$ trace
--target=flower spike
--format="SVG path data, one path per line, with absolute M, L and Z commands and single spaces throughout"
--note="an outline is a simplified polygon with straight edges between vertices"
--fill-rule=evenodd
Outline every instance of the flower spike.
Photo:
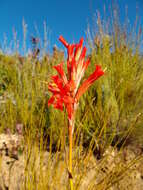
M 80 82 L 84 75 L 85 71 L 90 63 L 90 59 L 85 60 L 86 52 L 86 47 L 83 47 L 83 38 L 81 38 L 78 44 L 68 44 L 66 40 L 61 36 L 60 35 L 59 39 L 67 49 L 68 56 L 67 59 L 67 75 L 65 72 L 63 68 L 63 63 L 62 63 L 55 66 L 54 67 L 59 75 L 52 76 L 52 80 L 49 84 L 48 86 L 48 90 L 52 93 L 52 97 L 50 98 L 48 102 L 48 106 L 53 105 L 53 107 L 62 111 L 63 111 L 63 106 L 64 106 L 67 112 L 68 119 L 69 141 L 69 173 L 70 189 L 73 190 L 72 163 L 72 140 L 74 129 L 75 114 L 78 106 L 78 102 L 80 98 L 93 83 L 96 80 L 104 74 L 104 72 L 101 68 L 101 66 L 97 65 L 95 70 L 87 79 L 83 81 L 82 85 L 80 87 Z
M 101 67 L 97 65 L 95 70 L 83 83 L 80 87 L 79 87 L 81 79 L 83 78 L 85 71 L 90 63 L 90 59 L 85 60 L 86 52 L 86 47 L 83 47 L 83 38 L 81 38 L 78 44 L 68 44 L 66 40 L 61 36 L 60 35 L 59 39 L 67 49 L 68 56 L 67 59 L 67 69 L 68 73 L 66 74 L 63 68 L 63 62 L 55 66 L 54 67 L 58 73 L 58 75 L 52 77 L 52 82 L 50 83 L 49 84 L 48 88 L 53 94 L 52 98 L 49 100 L 48 105 L 49 105 L 53 104 L 55 108 L 62 110 L 62 106 L 65 106 L 66 109 L 68 114 L 69 119 L 71 119 L 71 117 L 75 112 L 75 108 L 77 108 L 77 105 L 79 100 L 82 95 L 92 84 L 92 83 L 105 73 L 102 71 Z

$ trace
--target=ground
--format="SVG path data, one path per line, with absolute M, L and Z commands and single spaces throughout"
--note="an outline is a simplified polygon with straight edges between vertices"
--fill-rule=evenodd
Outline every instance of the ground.
M 143 153 L 141 147 L 135 147 L 132 145 L 128 145 L 121 151 L 119 151 L 115 148 L 109 146 L 103 154 L 102 158 L 98 159 L 91 153 L 88 157 L 83 159 L 84 154 L 83 152 L 80 156 L 78 151 L 73 150 L 74 180 L 76 188 L 80 190 L 89 189 L 97 189 L 122 190 L 143 190 Z M 25 154 L 24 147 L 24 140 L 22 135 L 14 134 L 1 134 L 0 137 L 0 190 L 16 190 L 27 189 L 24 183 L 26 179 L 26 172 L 31 169 L 27 163 L 29 153 Z M 65 160 L 65 156 L 60 154 L 61 153 L 52 154 L 52 158 L 49 162 L 50 153 L 45 150 L 42 154 L 42 162 L 40 162 L 41 158 L 39 153 L 38 155 L 34 150 L 31 153 L 31 159 L 30 163 L 34 163 L 34 170 L 36 174 L 37 183 L 39 183 L 38 178 L 39 180 L 40 170 L 39 168 L 42 164 L 42 171 L 45 176 L 49 182 L 50 189 L 61 189 L 63 190 L 67 188 L 66 184 L 68 180 L 66 167 Z M 62 184 L 58 184 L 56 188 L 53 180 L 53 176 Z M 47 176 L 46 170 L 48 170 L 51 172 L 49 176 Z M 76 160 L 78 156 L 78 162 Z M 77 181 L 79 181 L 79 186 L 77 182 Z

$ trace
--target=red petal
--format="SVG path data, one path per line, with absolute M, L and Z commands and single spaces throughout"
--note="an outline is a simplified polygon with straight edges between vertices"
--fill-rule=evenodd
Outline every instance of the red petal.
M 58 86 L 53 86 L 53 84 L 51 82 L 48 87 L 48 90 L 53 93 L 55 93 L 53 94 L 59 93 L 60 90 L 58 90 L 60 89 L 56 87 Z
M 81 54 L 80 59 L 84 59 L 86 54 L 86 47 L 83 47 L 82 53 Z
M 74 111 L 73 106 L 72 104 L 67 104 L 66 107 L 68 115 L 68 118 L 71 119 Z
M 75 88 L 76 86 L 74 80 L 70 80 L 64 87 L 64 88 L 66 91 L 71 93 Z
M 53 67 L 57 70 L 57 71 L 63 80 L 65 84 L 66 82 L 67 84 L 67 78 L 64 72 L 63 67 L 63 63 L 62 63 L 60 64 L 59 64 Z
M 67 67 L 69 79 L 71 79 L 72 65 L 71 66 L 73 59 L 74 61 L 74 51 L 75 45 L 73 44 L 71 45 L 69 45 L 68 48 L 68 54 L 67 63 Z
M 66 104 L 70 104 L 74 103 L 74 99 L 70 96 L 64 96 L 63 98 L 63 102 Z
M 63 102 L 59 101 L 58 101 L 54 104 L 54 108 L 58 109 L 62 111 L 63 111 Z
M 71 61 L 74 55 L 74 50 L 75 46 L 76 45 L 72 44 L 68 46 L 68 60 Z
M 59 39 L 63 44 L 66 48 L 68 48 L 68 44 L 69 45 L 63 37 L 64 36 L 60 36 Z
M 86 62 L 83 63 L 83 67 L 84 71 L 85 71 L 90 63 L 90 59 L 87 59 Z
M 100 66 L 98 65 L 97 64 L 96 69 L 83 83 L 78 90 L 78 91 L 75 98 L 78 100 L 76 101 L 78 101 L 82 94 L 91 86 L 94 81 L 98 79 L 98 78 L 104 74 L 104 72 L 102 71 Z
M 58 75 L 54 75 L 56 76 L 52 76 L 53 82 L 54 80 L 55 86 L 56 84 L 58 88 L 61 89 L 63 88 L 63 83 L 62 79 L 60 79 Z
M 83 38 L 81 38 L 79 44 L 77 44 L 75 52 L 75 60 L 77 61 L 79 59 L 82 49 L 83 42 Z
M 73 59 L 71 63 L 71 80 L 75 80 L 76 73 L 77 69 L 77 65 L 75 60 Z

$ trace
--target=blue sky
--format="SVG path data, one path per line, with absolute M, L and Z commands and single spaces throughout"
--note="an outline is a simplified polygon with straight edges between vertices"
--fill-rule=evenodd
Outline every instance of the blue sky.
M 7 45 L 10 46 L 10 42 L 12 42 L 13 38 L 13 30 L 17 31 L 17 38 L 20 42 L 20 49 L 22 46 L 23 37 L 22 26 L 23 17 L 27 25 L 27 46 L 31 45 L 29 41 L 31 35 L 38 35 L 35 28 L 37 27 L 41 38 L 43 38 L 43 22 L 45 21 L 47 25 L 48 29 L 48 38 L 50 42 L 50 49 L 55 43 L 59 47 L 61 47 L 59 41 L 58 43 L 58 38 L 61 33 L 69 42 L 80 40 L 78 39 L 83 35 L 85 38 L 85 33 L 87 30 L 88 23 L 92 27 L 94 24 L 93 18 L 97 10 L 99 10 L 102 16 L 104 12 L 104 4 L 106 8 L 106 16 L 109 17 L 109 7 L 111 6 L 112 0 L 0 0 L 0 43 L 2 47 L 4 44 L 4 36 L 7 35 Z M 128 16 L 132 25 L 135 20 L 136 14 L 138 14 L 141 20 L 141 23 L 143 23 L 143 0 L 115 0 L 118 4 L 120 13 L 120 20 L 123 22 L 125 18 L 125 7 L 128 6 Z

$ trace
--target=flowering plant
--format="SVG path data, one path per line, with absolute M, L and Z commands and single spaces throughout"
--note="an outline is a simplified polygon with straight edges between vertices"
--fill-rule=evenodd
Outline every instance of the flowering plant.
M 51 98 L 50 98 L 48 102 L 48 106 L 52 104 L 55 108 L 60 110 L 63 111 L 63 106 L 65 106 L 68 116 L 69 141 L 69 174 L 70 184 L 71 190 L 73 189 L 72 174 L 72 137 L 74 129 L 74 125 L 76 109 L 77 109 L 79 100 L 82 95 L 93 83 L 97 79 L 104 74 L 104 72 L 99 65 L 96 65 L 95 71 L 85 80 L 83 82 L 80 87 L 80 82 L 84 75 L 85 71 L 90 63 L 90 59 L 85 60 L 86 51 L 86 47 L 84 46 L 83 48 L 83 38 L 81 38 L 78 44 L 68 44 L 65 39 L 61 36 L 60 35 L 59 39 L 67 49 L 68 56 L 67 59 L 67 75 L 64 71 L 63 66 L 63 62 L 55 66 L 54 67 L 58 73 L 58 75 L 52 76 L 52 80 L 49 84 L 48 86 L 48 90 L 53 94 Z

